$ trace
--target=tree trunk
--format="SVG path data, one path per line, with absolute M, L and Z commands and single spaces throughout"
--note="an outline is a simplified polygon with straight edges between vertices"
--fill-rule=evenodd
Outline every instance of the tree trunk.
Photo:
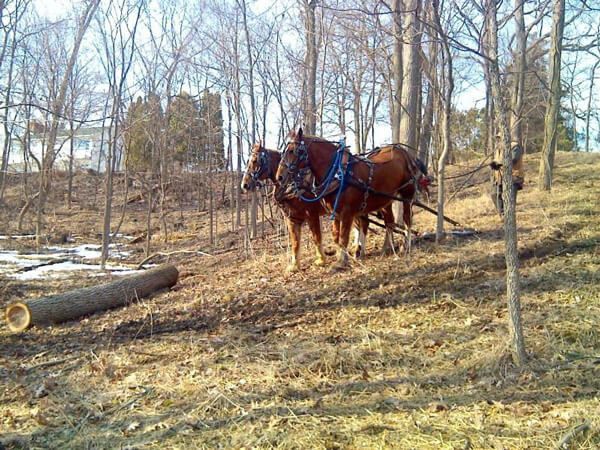
M 401 114 L 399 135 L 399 142 L 408 146 L 415 153 L 417 145 L 418 114 L 421 85 L 420 43 L 421 45 L 420 24 L 421 0 L 407 0 L 405 4 L 405 16 L 403 58 L 402 64 L 404 76 L 402 84 L 401 103 L 402 110 Z M 397 223 L 401 224 L 403 205 L 399 202 L 395 202 L 393 208 Z
M 403 52 L 403 61 L 404 75 L 402 89 L 401 103 L 403 108 L 400 123 L 400 130 L 399 134 L 400 142 L 407 145 L 413 149 L 416 149 L 418 136 L 417 135 L 418 125 L 417 121 L 419 105 L 419 95 L 421 88 L 421 70 L 420 57 L 421 35 L 419 22 L 421 9 L 421 0 L 407 0 L 406 5 L 405 38 Z
M 511 139 L 523 144 L 523 136 L 522 115 L 525 83 L 527 34 L 526 34 L 524 16 L 524 4 L 523 0 L 515 0 L 515 14 L 517 45 L 515 57 L 516 67 L 511 102 L 511 118 L 510 123 L 511 135 Z
M 70 211 L 72 204 L 72 196 L 73 176 L 74 154 L 74 125 L 73 120 L 74 108 L 71 104 L 71 119 L 69 122 L 70 139 L 69 148 L 69 156 L 68 177 L 67 200 L 67 207 Z
M 63 322 L 74 318 L 115 307 L 125 305 L 150 294 L 160 289 L 172 287 L 176 284 L 179 274 L 174 265 L 164 265 L 137 275 L 132 276 L 110 283 L 40 298 L 20 303 L 9 304 L 6 311 L 6 319 L 9 329 L 14 332 L 20 332 L 33 325 Z
M 486 98 L 484 120 L 484 135 L 483 139 L 485 147 L 484 150 L 484 154 L 493 153 L 494 144 L 495 128 L 494 102 L 491 85 L 491 77 L 489 55 L 489 42 L 484 37 L 482 45 L 482 51 L 484 55 L 483 67 L 486 92 Z
M 425 165 L 426 168 L 429 163 L 429 149 L 431 140 L 433 123 L 433 101 L 435 94 L 432 83 L 429 83 L 427 94 L 425 109 L 423 116 L 422 135 L 419 144 L 419 158 Z
M 441 38 L 442 46 L 442 84 L 441 82 L 443 98 L 440 99 L 443 106 L 442 123 L 442 139 L 443 149 L 438 162 L 438 191 L 437 208 L 436 243 L 440 243 L 443 239 L 444 209 L 444 203 L 445 191 L 444 182 L 446 162 L 451 149 L 450 129 L 450 125 L 452 102 L 452 94 L 454 89 L 453 68 L 453 61 L 447 37 L 442 27 L 440 17 L 439 0 L 432 0 L 432 10 L 438 34 Z
M 305 129 L 305 133 L 313 135 L 316 133 L 316 81 L 317 59 L 316 30 L 316 24 L 315 13 L 317 0 L 304 0 L 306 24 L 305 22 L 307 47 L 306 52 L 305 66 L 306 70 L 306 101 L 304 113 Z
M 400 142 L 401 99 L 402 93 L 402 70 L 403 65 L 402 56 L 402 39 L 401 12 L 402 8 L 401 4 L 401 0 L 393 0 L 392 11 L 394 20 L 393 29 L 393 65 L 392 69 L 393 75 L 393 86 L 392 99 L 390 103 L 391 109 L 392 142 L 396 143 Z
M 256 134 L 257 130 L 256 119 L 256 112 L 254 88 L 254 60 L 251 49 L 250 35 L 247 21 L 246 0 L 242 0 L 237 3 L 241 7 L 243 24 L 246 40 L 246 47 L 248 60 L 249 74 L 249 91 L 250 103 L 251 127 L 251 137 L 250 137 L 252 144 L 256 143 Z M 257 226 L 257 218 L 258 206 L 256 189 L 251 191 L 251 215 L 250 224 L 251 228 L 250 237 L 255 239 L 258 235 Z
M 353 111 L 354 119 L 354 142 L 355 148 L 354 152 L 358 154 L 362 153 L 361 142 L 361 109 L 360 88 L 359 81 L 355 81 L 356 85 L 354 87 Z
M 503 139 L 504 152 L 503 161 L 503 199 L 505 207 L 504 218 L 505 242 L 505 258 L 507 270 L 506 277 L 507 306 L 509 318 L 509 345 L 515 364 L 520 365 L 526 360 L 526 355 L 521 316 L 519 269 L 517 245 L 516 216 L 516 206 L 512 172 L 512 158 L 510 146 L 510 132 L 507 119 L 507 113 L 502 93 L 498 63 L 497 21 L 496 0 L 487 0 L 487 24 L 488 30 L 491 84 L 496 109 L 496 114 Z
M 550 90 L 544 124 L 544 139 L 538 175 L 538 189 L 548 191 L 551 189 L 552 179 L 552 173 L 557 141 L 557 129 L 561 95 L 560 77 L 563 33 L 564 29 L 565 9 L 565 0 L 555 0 L 553 16 L 553 24 L 551 32 L 550 59 Z
M 4 139 L 0 172 L 0 203 L 2 203 L 6 186 L 6 180 L 11 147 L 12 127 L 9 127 L 9 109 L 8 107 L 4 109 L 2 117 L 4 132 Z M 9 105 L 11 101 L 11 95 L 14 63 L 17 44 L 16 36 L 13 36 L 8 74 L 6 82 L 6 92 L 4 100 L 4 105 Z
M 588 152 L 590 151 L 590 120 L 592 113 L 592 102 L 595 73 L 600 63 L 599 59 L 593 66 L 591 72 L 590 83 L 588 95 L 588 99 L 586 115 L 585 132 L 585 151 Z

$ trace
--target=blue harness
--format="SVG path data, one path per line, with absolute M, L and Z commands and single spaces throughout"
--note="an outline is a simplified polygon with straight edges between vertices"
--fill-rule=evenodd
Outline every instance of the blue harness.
M 353 162 L 350 157 L 345 169 L 343 166 L 343 157 L 346 147 L 344 140 L 340 140 L 335 156 L 334 156 L 325 176 L 321 183 L 313 188 L 313 192 L 321 191 L 312 198 L 308 198 L 303 195 L 299 186 L 299 180 L 294 180 L 294 186 L 298 196 L 302 200 L 310 203 L 320 201 L 328 192 L 329 187 L 334 179 L 338 179 L 339 183 L 330 220 L 334 219 L 338 203 L 342 192 L 347 186 L 345 182 L 346 177 L 351 176 L 352 171 L 351 167 Z M 303 148 L 300 149 L 304 152 L 302 159 L 308 158 L 307 149 L 302 142 Z

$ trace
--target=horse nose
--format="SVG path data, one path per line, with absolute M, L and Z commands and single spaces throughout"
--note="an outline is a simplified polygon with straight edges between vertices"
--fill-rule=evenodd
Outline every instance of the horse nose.
M 277 178 L 279 182 L 282 182 L 283 180 L 283 175 L 279 175 Z
M 248 183 L 242 183 L 241 188 L 243 192 L 246 192 L 249 188 L 249 187 Z

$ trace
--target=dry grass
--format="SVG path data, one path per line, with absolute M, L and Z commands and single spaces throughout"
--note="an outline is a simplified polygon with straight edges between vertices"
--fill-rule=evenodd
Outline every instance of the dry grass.
M 69 323 L 12 336 L 0 326 L 0 375 L 4 382 L 0 397 L 0 439 L 6 447 L 57 448 L 385 448 L 476 449 L 553 448 L 570 429 L 589 419 L 591 428 L 570 440 L 571 448 L 599 448 L 600 432 L 599 251 L 600 233 L 597 176 L 600 160 L 596 155 L 559 154 L 552 194 L 538 193 L 530 183 L 519 195 L 518 213 L 521 262 L 523 319 L 530 360 L 524 368 L 514 368 L 506 354 L 507 320 L 504 295 L 504 263 L 501 225 L 481 184 L 460 192 L 447 208 L 448 215 L 480 231 L 477 236 L 450 238 L 441 246 L 421 241 L 408 257 L 375 257 L 383 235 L 369 239 L 369 258 L 354 262 L 350 271 L 334 274 L 308 264 L 313 250 L 303 244 L 303 271 L 286 276 L 285 237 L 253 241 L 250 250 L 232 250 L 213 257 L 181 257 L 174 260 L 182 272 L 178 288 L 145 301 Z M 196 216 L 197 223 L 160 248 L 206 248 L 206 236 L 195 236 L 206 217 L 186 211 L 186 225 Z M 65 283 L 49 285 L 6 283 L 1 307 L 10 299 L 65 289 Z M 415 216 L 416 229 L 432 229 L 435 217 L 422 212 Z M 222 235 L 222 251 L 242 241 L 236 234 Z M 526 173 L 533 179 L 538 160 L 529 156 Z M 73 278 L 73 285 L 94 284 L 95 280 Z M 127 232 L 136 233 L 136 223 L 129 222 Z M 479 173 L 473 180 L 484 181 L 487 175 Z M 86 220 L 101 221 L 90 212 Z

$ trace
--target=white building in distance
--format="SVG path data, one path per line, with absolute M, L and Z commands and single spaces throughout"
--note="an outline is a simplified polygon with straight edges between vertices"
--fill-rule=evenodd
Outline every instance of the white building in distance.
M 55 148 L 57 154 L 53 168 L 59 170 L 68 170 L 71 150 L 71 139 L 73 143 L 73 171 L 93 170 L 101 173 L 105 171 L 106 153 L 108 146 L 108 127 L 97 127 L 82 127 L 73 131 L 72 137 L 70 129 L 62 129 L 58 131 Z M 38 165 L 34 160 L 41 162 L 47 148 L 48 130 L 38 122 L 32 122 L 30 129 L 30 152 L 26 156 L 23 151 L 23 137 L 13 138 L 11 142 L 11 148 L 8 163 L 8 169 L 12 172 L 21 172 L 25 170 L 35 172 L 39 170 Z M 118 156 L 117 171 L 123 169 L 122 146 L 118 145 Z

